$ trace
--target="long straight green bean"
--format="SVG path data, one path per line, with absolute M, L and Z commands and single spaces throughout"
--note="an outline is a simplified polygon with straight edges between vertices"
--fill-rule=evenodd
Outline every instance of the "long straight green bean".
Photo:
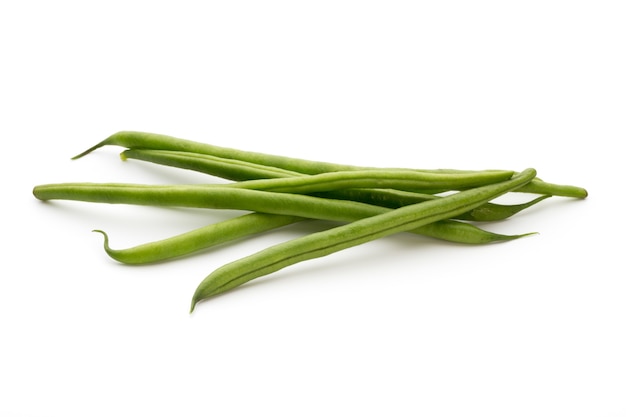
M 179 151 L 212 155 L 220 157 L 251 162 L 262 165 L 308 174 L 317 174 L 325 172 L 340 171 L 361 170 L 372 167 L 363 167 L 308 160 L 255 152 L 246 151 L 218 146 L 177 138 L 170 136 L 144 132 L 122 131 L 112 135 L 83 152 L 73 157 L 73 159 L 78 159 L 99 148 L 108 145 L 114 145 L 134 149 L 147 149 Z M 588 194 L 584 188 L 573 186 L 565 186 L 549 183 L 535 179 L 528 186 L 519 188 L 517 192 L 525 192 L 577 198 L 586 198 Z M 460 172 L 456 170 L 447 170 L 421 170 L 419 171 Z
M 465 174 L 414 172 L 403 170 L 357 170 L 341 172 L 330 172 L 312 175 L 293 177 L 243 181 L 230 184 L 232 187 L 288 193 L 306 194 L 345 189 L 362 188 L 380 188 L 418 192 L 436 190 L 456 191 L 508 180 L 515 173 L 512 171 L 482 172 Z
M 232 289 L 254 279 L 277 271 L 291 265 L 304 261 L 325 256 L 358 245 L 393 234 L 410 230 L 465 212 L 505 193 L 522 186 L 532 180 L 536 174 L 535 169 L 527 169 L 509 180 L 463 191 L 439 199 L 400 208 L 378 215 L 366 218 L 328 230 L 315 233 L 273 246 L 249 256 L 222 266 L 206 277 L 198 286 L 192 298 L 190 311 L 192 312 L 199 301 Z
M 372 169 L 389 169 L 387 168 L 365 167 L 343 164 L 316 161 L 257 152 L 247 151 L 188 140 L 160 134 L 132 131 L 121 131 L 112 135 L 95 145 L 75 156 L 71 159 L 78 159 L 104 146 L 110 145 L 119 146 L 131 149 L 145 149 L 179 151 L 200 154 L 212 155 L 218 157 L 250 162 L 261 165 L 298 172 L 305 174 L 318 174 L 327 172 Z M 411 171 L 452 173 L 477 172 L 448 169 L 437 169 L 429 170 L 404 168 Z
M 245 185 L 238 185 L 246 188 L 267 189 L 263 182 L 257 183 L 248 180 L 302 177 L 308 175 L 297 172 L 269 167 L 249 162 L 187 152 L 139 149 L 128 149 L 121 153 L 121 158 L 125 160 L 129 158 L 175 167 L 192 170 L 227 179 L 238 181 L 245 181 Z M 337 199 L 358 201 L 390 208 L 396 208 L 415 203 L 431 200 L 439 197 L 433 194 L 412 192 L 389 189 L 352 188 L 321 192 L 309 192 L 313 195 Z M 460 219 L 474 221 L 496 221 L 505 219 L 549 197 L 549 195 L 542 195 L 529 202 L 513 205 L 505 205 L 489 203 L 456 217 Z M 445 174 L 470 174 L 470 172 L 444 171 Z M 405 171 L 393 170 L 404 177 Z M 273 191 L 281 191 L 274 185 Z M 289 192 L 295 192 L 294 188 L 290 188 Z M 352 175 L 358 171 L 351 171 Z M 332 175 L 338 175 L 337 171 Z
M 125 204 L 243 210 L 313 219 L 349 222 L 391 211 L 391 209 L 353 201 L 335 200 L 304 195 L 279 193 L 215 185 L 182 185 L 170 186 L 148 185 L 79 183 L 64 183 L 35 186 L 33 192 L 36 198 L 43 200 L 52 200 L 56 199 L 115 204 Z M 412 232 L 453 242 L 473 244 L 509 240 L 527 235 L 528 234 L 510 236 L 491 233 L 470 225 L 458 225 L 459 230 L 454 232 L 454 223 L 448 222 L 444 225 L 433 224 L 423 230 L 418 229 Z M 467 233 L 471 229 L 474 233 Z
M 214 156 L 214 155 L 178 151 L 147 149 L 139 149 L 134 148 L 124 150 L 120 155 L 121 160 L 133 159 L 145 161 L 167 166 L 185 169 L 203 173 L 234 181 L 240 181 L 275 178 L 283 178 L 309 175 L 301 173 L 245 161 Z

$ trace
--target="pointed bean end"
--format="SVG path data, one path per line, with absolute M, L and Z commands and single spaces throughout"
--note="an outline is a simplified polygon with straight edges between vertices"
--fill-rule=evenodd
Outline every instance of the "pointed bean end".
M 107 254 L 112 257 L 116 259 L 118 259 L 113 256 L 113 252 L 109 246 L 109 237 L 104 231 L 96 229 L 91 231 L 103 235 L 104 239 L 104 249 Z
M 117 132 L 84 151 L 78 154 L 71 158 L 73 160 L 79 159 L 88 154 L 106 145 L 112 145 L 116 144 L 120 136 L 124 135 L 125 132 Z
M 495 238 L 491 241 L 494 242 L 506 242 L 523 238 L 537 234 L 539 233 L 537 232 L 532 232 L 528 233 L 513 235 L 495 235 Z
M 92 232 L 99 233 L 103 235 L 104 237 L 105 242 L 109 241 L 108 240 L 108 236 L 103 230 L 95 229 L 93 230 L 92 231 Z
M 202 300 L 204 298 L 201 292 L 200 287 L 198 287 L 194 293 L 192 297 L 190 309 L 189 314 L 193 313 L 198 302 Z
M 198 287 L 194 293 L 191 302 L 190 311 L 190 315 L 194 311 L 197 304 L 212 295 L 212 294 L 208 293 L 205 288 L 203 288 L 202 284 L 198 286 Z
M 81 158 L 86 155 L 107 144 L 108 139 L 106 139 L 102 141 L 82 152 L 72 157 L 71 160 L 76 160 Z

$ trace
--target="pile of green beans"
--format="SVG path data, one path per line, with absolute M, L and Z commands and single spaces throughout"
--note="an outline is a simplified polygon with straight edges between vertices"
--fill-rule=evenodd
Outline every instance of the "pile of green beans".
M 69 183 L 36 185 L 32 192 L 40 200 L 71 200 L 102 203 L 240 210 L 247 212 L 239 216 L 165 239 L 123 249 L 111 249 L 108 236 L 103 230 L 93 230 L 104 235 L 104 250 L 112 258 L 125 264 L 143 264 L 159 262 L 196 253 L 221 244 L 304 221 L 323 220 L 339 223 L 328 229 L 287 241 L 221 267 L 202 280 L 192 298 L 191 312 L 198 302 L 230 290 L 251 280 L 303 261 L 320 257 L 392 234 L 406 232 L 462 244 L 484 244 L 514 240 L 533 233 L 505 235 L 484 230 L 478 224 L 504 220 L 552 196 L 585 199 L 588 191 L 581 187 L 548 183 L 536 177 L 536 171 L 530 168 L 519 172 L 511 170 L 466 170 L 363 167 L 308 160 L 221 147 L 152 133 L 124 131 L 116 133 L 74 157 L 80 158 L 103 146 L 112 145 L 126 148 L 119 156 L 124 160 L 132 159 L 199 172 L 231 181 L 224 184 L 200 184 L 154 185 L 122 183 Z M 521 204 L 509 205 L 497 204 L 491 201 L 508 192 L 536 194 L 535 198 Z

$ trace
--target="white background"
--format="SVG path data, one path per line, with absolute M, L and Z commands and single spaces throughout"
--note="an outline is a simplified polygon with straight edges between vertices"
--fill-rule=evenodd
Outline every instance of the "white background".
M 295 416 L 626 416 L 626 286 L 624 268 L 623 144 L 626 131 L 626 15 L 622 1 L 456 1 L 428 2 L 319 1 L 125 2 L 3 1 L 0 5 L 0 135 L 2 139 L 2 220 L 0 298 L 0 415 L 14 417 L 252 415 Z M 106 181 L 176 184 L 219 180 L 194 173 L 117 158 L 121 148 L 109 147 L 73 162 L 69 158 L 118 130 L 151 131 L 235 148 L 358 165 L 436 168 L 537 170 L 544 180 L 587 187 L 591 195 L 586 201 L 553 198 L 509 220 L 484 227 L 501 233 L 541 232 L 534 236 L 509 243 L 477 247 L 448 244 L 409 235 L 394 236 L 287 269 L 198 306 L 193 315 L 187 313 L 195 286 L 216 267 L 272 244 L 330 226 L 323 223 L 302 224 L 172 262 L 140 267 L 123 266 L 106 257 L 94 227 L 110 232 L 112 246 L 121 248 L 162 238 L 238 214 L 226 212 L 37 201 L 30 192 L 35 184 L 70 181 Z

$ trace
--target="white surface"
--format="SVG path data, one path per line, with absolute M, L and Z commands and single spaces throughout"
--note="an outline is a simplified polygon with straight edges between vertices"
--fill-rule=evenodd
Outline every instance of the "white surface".
M 626 286 L 623 262 L 623 153 L 626 80 L 624 5 L 620 1 L 440 2 L 346 2 L 306 2 L 138 2 L 3 2 L 0 6 L 0 125 L 3 147 L 2 273 L 0 286 L 0 415 L 24 417 L 215 415 L 329 416 L 626 416 Z M 109 181 L 167 183 L 207 181 L 202 175 L 116 158 L 120 148 L 106 148 L 75 162 L 68 158 L 118 130 L 152 131 L 232 147 L 328 161 L 384 166 L 535 169 L 548 181 L 586 186 L 591 196 L 584 202 L 555 198 L 489 229 L 506 233 L 540 231 L 539 235 L 506 244 L 467 248 L 404 235 L 392 237 L 288 269 L 199 306 L 193 315 L 187 314 L 191 295 L 202 278 L 220 265 L 280 241 L 318 229 L 317 225 L 301 225 L 173 262 L 143 267 L 125 267 L 106 258 L 94 227 L 109 231 L 113 247 L 124 247 L 164 237 L 233 215 L 229 213 L 61 202 L 46 205 L 31 197 L 35 184 L 68 181 Z

